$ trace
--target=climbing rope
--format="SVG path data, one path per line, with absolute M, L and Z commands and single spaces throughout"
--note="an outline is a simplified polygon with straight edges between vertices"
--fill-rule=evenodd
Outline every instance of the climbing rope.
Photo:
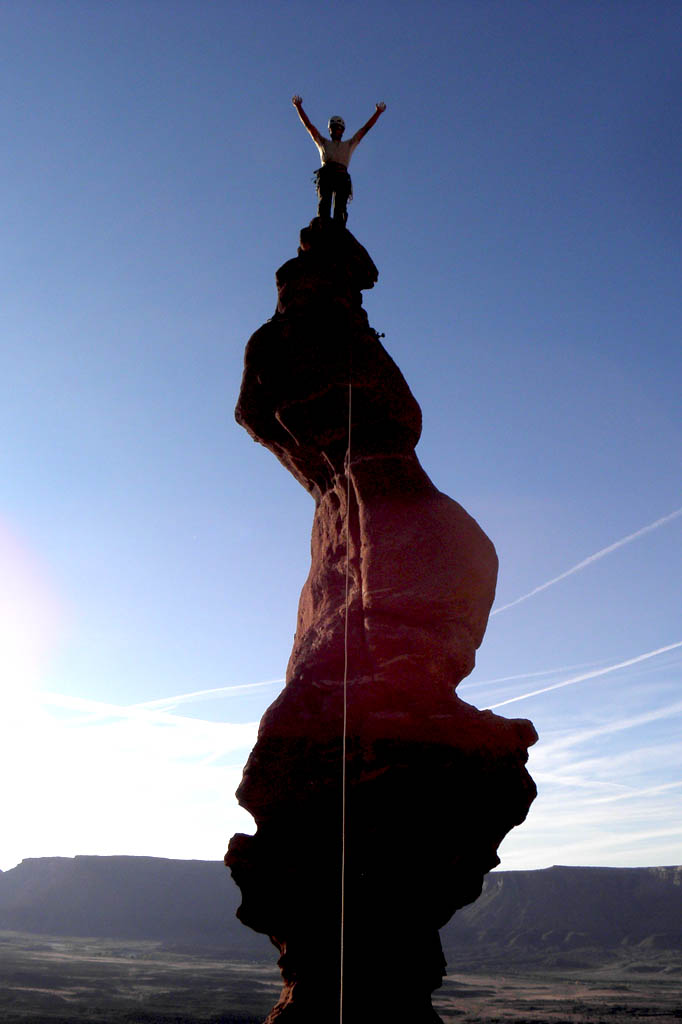
M 346 549 L 344 647 L 343 706 L 342 747 L 342 779 L 341 878 L 340 945 L 340 977 L 339 1022 L 343 1024 L 344 968 L 345 912 L 345 873 L 346 851 L 346 763 L 347 741 L 347 702 L 348 668 L 349 587 L 350 575 L 350 496 L 351 486 L 350 477 L 351 443 L 352 382 L 349 369 L 348 396 L 348 424 L 347 437 L 346 470 L 347 485 L 346 492 L 345 541 Z

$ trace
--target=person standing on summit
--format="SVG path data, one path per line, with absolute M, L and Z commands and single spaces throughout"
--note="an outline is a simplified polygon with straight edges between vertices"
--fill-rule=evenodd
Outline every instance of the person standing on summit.
M 302 107 L 302 98 L 296 94 L 292 100 L 302 122 L 312 138 L 320 154 L 322 166 L 315 172 L 318 200 L 318 217 L 329 219 L 331 215 L 332 196 L 334 196 L 334 220 L 345 225 L 347 218 L 347 202 L 352 196 L 352 182 L 347 168 L 354 150 L 365 135 L 373 126 L 386 108 L 386 103 L 377 102 L 375 111 L 367 122 L 349 140 L 341 141 L 346 126 L 344 120 L 337 115 L 331 117 L 328 124 L 330 138 L 325 138 L 310 121 Z

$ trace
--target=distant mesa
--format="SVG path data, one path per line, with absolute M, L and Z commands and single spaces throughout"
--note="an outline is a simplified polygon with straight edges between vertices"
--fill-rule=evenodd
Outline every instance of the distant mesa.
M 0 874 L 0 929 L 40 934 L 161 941 L 168 947 L 176 945 L 194 949 L 217 948 L 226 950 L 231 958 L 265 958 L 270 943 L 264 937 L 236 927 L 225 929 L 225 918 L 237 911 L 238 894 L 221 862 L 190 861 L 128 856 L 78 856 L 74 858 L 61 857 L 29 858 L 11 870 Z
M 266 937 L 243 927 L 234 915 L 240 895 L 221 862 L 173 860 L 149 857 L 75 857 L 30 858 L 0 875 L 0 930 L 47 935 L 162 941 L 167 948 L 181 948 L 190 951 L 215 950 L 231 960 L 272 961 L 272 945 Z M 589 949 L 596 960 L 627 949 L 667 949 L 678 959 L 682 943 L 682 866 L 633 868 L 552 867 L 544 870 L 500 871 L 487 875 L 479 900 L 458 912 L 441 933 L 444 950 L 452 961 L 491 965 L 501 956 L 520 964 L 535 963 L 540 955 L 553 957 L 569 950 Z

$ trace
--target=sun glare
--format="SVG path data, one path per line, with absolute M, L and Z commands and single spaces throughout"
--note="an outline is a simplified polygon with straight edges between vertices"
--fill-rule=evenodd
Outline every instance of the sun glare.
M 0 522 L 0 690 L 5 715 L 13 709 L 19 710 L 32 700 L 32 692 L 40 683 L 43 670 L 57 640 L 60 617 L 57 600 L 47 580 L 47 575 L 37 560 L 6 523 Z

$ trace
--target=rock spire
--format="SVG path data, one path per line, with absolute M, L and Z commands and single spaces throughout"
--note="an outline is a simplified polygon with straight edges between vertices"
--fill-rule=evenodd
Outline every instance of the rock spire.
M 538 739 L 531 724 L 478 710 L 456 697 L 455 686 L 472 670 L 495 593 L 497 559 L 492 542 L 459 504 L 438 490 L 421 467 L 414 450 L 421 433 L 421 411 L 401 373 L 367 320 L 360 292 L 375 285 L 379 274 L 367 252 L 346 229 L 317 219 L 301 232 L 299 254 L 277 270 L 278 309 L 248 342 L 236 418 L 255 440 L 266 446 L 315 498 L 310 571 L 299 600 L 297 627 L 284 690 L 265 713 L 237 795 L 256 820 L 257 834 L 233 836 L 225 859 L 243 895 L 238 917 L 247 925 L 270 936 L 279 951 L 284 991 L 266 1020 L 286 1024 L 330 1024 L 339 1020 L 344 672 L 346 676 L 346 800 L 343 1006 L 346 1023 L 382 1019 L 401 1024 L 439 1021 L 430 1000 L 445 971 L 438 932 L 457 909 L 478 898 L 485 873 L 498 863 L 497 847 L 508 831 L 524 820 L 536 789 L 525 768 L 528 747 Z

